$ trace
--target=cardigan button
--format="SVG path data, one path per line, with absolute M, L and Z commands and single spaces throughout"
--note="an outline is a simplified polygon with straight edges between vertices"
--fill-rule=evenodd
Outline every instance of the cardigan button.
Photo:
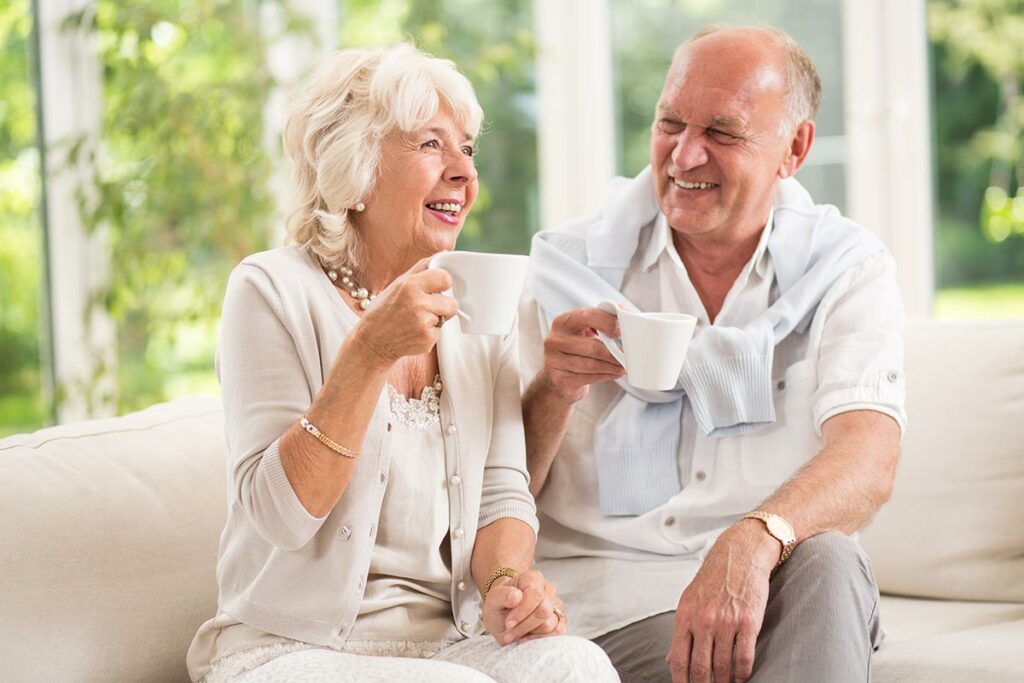
M 456 474 L 451 476 L 450 481 L 450 485 L 457 487 L 461 485 L 461 480 L 460 476 Z
M 469 632 L 471 628 L 471 624 L 468 623 L 470 622 L 462 621 L 461 623 L 461 627 L 464 632 Z
M 466 585 L 464 581 L 460 580 L 457 584 L 457 588 L 461 591 L 466 589 Z
M 453 435 L 457 432 L 456 427 L 454 423 L 450 423 L 447 428 L 447 432 L 449 435 Z
M 455 538 L 460 539 L 464 537 L 464 531 L 463 527 L 459 526 L 454 530 L 453 534 Z

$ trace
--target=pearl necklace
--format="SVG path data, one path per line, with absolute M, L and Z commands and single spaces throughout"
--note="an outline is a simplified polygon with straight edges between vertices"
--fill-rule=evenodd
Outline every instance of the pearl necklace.
M 327 270 L 327 274 L 330 280 L 337 285 L 340 277 L 341 286 L 345 286 L 353 299 L 355 299 L 362 310 L 367 310 L 375 298 L 377 294 L 372 294 L 365 288 L 359 286 L 352 277 L 352 269 L 344 266 L 337 269 L 331 269 Z

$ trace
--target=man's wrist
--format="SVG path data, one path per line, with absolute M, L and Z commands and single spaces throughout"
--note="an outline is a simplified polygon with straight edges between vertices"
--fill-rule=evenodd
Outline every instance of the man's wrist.
M 782 546 L 780 542 L 766 531 L 764 524 L 756 519 L 749 518 L 738 521 L 732 528 L 745 545 L 751 549 L 751 554 L 756 564 L 769 572 L 777 566 L 782 552 Z
M 542 369 L 534 380 L 535 390 L 541 397 L 545 406 L 571 412 L 577 402 L 585 396 L 587 392 L 586 385 L 567 395 L 561 391 L 551 378 L 546 369 Z

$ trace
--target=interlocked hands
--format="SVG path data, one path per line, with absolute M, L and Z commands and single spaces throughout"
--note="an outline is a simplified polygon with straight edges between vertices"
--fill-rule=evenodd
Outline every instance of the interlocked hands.
M 558 597 L 555 585 L 545 580 L 540 571 L 531 570 L 522 573 L 515 577 L 501 577 L 492 584 L 483 606 L 483 620 L 486 630 L 502 645 L 553 635 L 564 635 L 567 629 L 567 621 L 562 600 Z

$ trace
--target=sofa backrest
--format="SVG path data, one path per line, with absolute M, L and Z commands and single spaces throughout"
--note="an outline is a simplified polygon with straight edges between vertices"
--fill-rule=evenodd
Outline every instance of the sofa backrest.
M 1024 320 L 996 322 L 911 322 L 906 335 L 906 375 L 908 420 L 894 494 L 860 539 L 870 556 L 882 591 L 892 594 L 951 599 L 1024 602 Z
M 185 653 L 198 626 L 215 613 L 217 593 L 215 575 L 218 540 L 226 518 L 224 421 L 218 397 L 194 397 L 163 404 L 127 416 L 58 427 L 0 440 L 0 681 L 135 681 L 180 683 L 187 680 Z

